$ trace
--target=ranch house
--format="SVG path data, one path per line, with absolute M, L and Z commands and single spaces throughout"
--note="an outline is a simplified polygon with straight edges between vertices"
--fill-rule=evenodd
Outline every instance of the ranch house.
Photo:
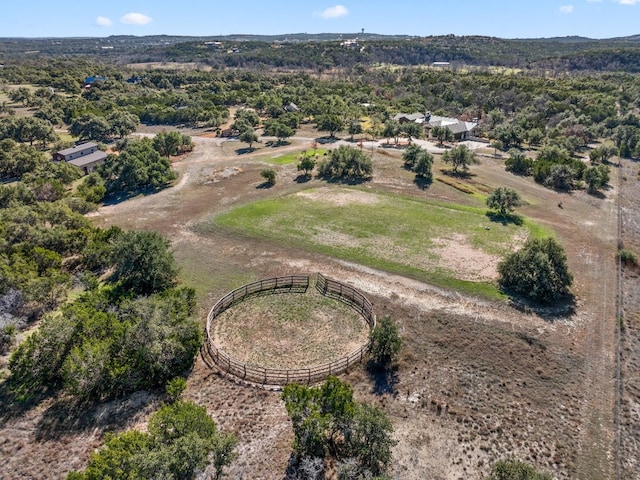
M 53 154 L 53 161 L 65 161 L 82 169 L 85 174 L 88 174 L 92 172 L 96 166 L 101 164 L 107 159 L 107 154 L 99 150 L 97 144 L 93 142 L 87 142 L 68 149 L 59 151 Z

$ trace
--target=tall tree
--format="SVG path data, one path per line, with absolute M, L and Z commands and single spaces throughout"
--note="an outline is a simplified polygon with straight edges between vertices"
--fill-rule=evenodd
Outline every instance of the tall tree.
M 479 163 L 473 151 L 469 150 L 466 145 L 458 145 L 447 151 L 442 156 L 442 158 L 445 163 L 451 163 L 453 168 L 453 172 L 457 173 L 460 167 L 465 173 L 470 165 Z
M 341 118 L 337 115 L 333 114 L 328 114 L 319 116 L 316 123 L 318 131 L 327 131 L 330 133 L 330 137 L 333 138 L 336 132 L 340 131 L 344 127 L 344 123 Z
M 454 140 L 454 135 L 450 128 L 445 126 L 434 126 L 431 130 L 431 134 L 434 138 L 438 139 L 440 145 L 442 146 L 444 141 L 450 142 Z
M 145 295 L 161 291 L 173 286 L 176 281 L 177 267 L 170 249 L 170 242 L 154 231 L 130 231 L 119 236 L 114 246 L 113 260 L 115 267 L 113 278 L 118 281 L 125 290 L 131 290 L 139 294 Z
M 515 190 L 505 187 L 498 187 L 492 191 L 490 195 L 487 197 L 486 202 L 487 206 L 491 209 L 498 210 L 501 216 L 505 217 L 508 213 L 513 211 L 515 207 L 519 206 L 522 204 L 520 196 Z

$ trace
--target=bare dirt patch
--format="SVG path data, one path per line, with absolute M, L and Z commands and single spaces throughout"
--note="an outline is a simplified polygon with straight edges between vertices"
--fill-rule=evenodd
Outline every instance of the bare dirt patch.
M 358 205 L 376 205 L 380 200 L 378 196 L 371 193 L 355 190 L 339 190 L 327 188 L 322 188 L 309 191 L 297 192 L 297 196 L 315 201 L 337 206 Z
M 356 350 L 366 343 L 368 335 L 368 326 L 362 317 L 352 309 L 338 301 L 324 297 L 315 291 L 310 290 L 304 294 L 287 293 L 253 297 L 228 309 L 216 318 L 214 325 L 214 340 L 217 346 L 235 358 L 246 363 L 267 368 L 302 368 L 320 365 L 336 360 Z
M 498 279 L 497 265 L 501 259 L 499 256 L 489 254 L 481 250 L 474 247 L 468 243 L 466 236 L 458 234 L 451 239 L 437 239 L 433 240 L 436 246 L 431 251 L 439 256 L 439 266 L 455 273 L 458 278 L 471 281 L 490 281 Z

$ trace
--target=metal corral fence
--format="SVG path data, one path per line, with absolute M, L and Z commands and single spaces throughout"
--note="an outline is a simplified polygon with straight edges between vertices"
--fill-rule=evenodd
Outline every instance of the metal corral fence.
M 247 364 L 230 356 L 215 345 L 211 333 L 212 322 L 222 313 L 233 305 L 253 296 L 281 293 L 306 293 L 311 279 L 306 275 L 292 275 L 261 280 L 247 284 L 228 293 L 215 304 L 209 313 L 206 326 L 207 339 L 205 346 L 206 351 L 215 364 L 222 370 L 243 380 L 266 385 L 285 385 L 293 382 L 311 384 L 319 382 L 331 375 L 337 375 L 347 370 L 353 365 L 361 362 L 368 347 L 368 343 L 346 356 L 322 365 L 306 368 L 280 369 Z M 358 290 L 350 286 L 327 278 L 318 272 L 315 286 L 319 293 L 347 304 L 364 318 L 371 330 L 376 326 L 376 319 L 373 304 Z

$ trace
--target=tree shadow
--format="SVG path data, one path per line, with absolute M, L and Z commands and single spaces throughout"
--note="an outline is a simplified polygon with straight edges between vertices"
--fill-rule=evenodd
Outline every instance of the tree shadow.
M 323 145 L 328 144 L 332 144 L 336 143 L 339 139 L 340 138 L 328 136 L 324 136 L 322 137 L 318 137 L 314 139 L 316 142 Z
M 591 192 L 587 191 L 588 194 L 593 197 L 598 199 L 602 200 L 606 199 L 606 195 L 601 191 L 599 190 L 598 190 Z
M 355 177 L 332 177 L 321 176 L 317 177 L 324 180 L 328 183 L 338 185 L 347 185 L 352 186 L 361 185 L 368 182 L 372 180 L 371 176 L 367 178 Z
M 295 178 L 295 182 L 299 184 L 307 183 L 308 182 L 312 180 L 312 175 L 310 174 L 300 174 Z
M 431 178 L 427 178 L 420 176 L 415 176 L 413 183 L 418 186 L 421 190 L 425 190 L 426 189 L 433 183 L 433 179 Z
M 245 148 L 239 148 L 235 150 L 236 154 L 241 155 L 242 155 L 254 152 L 257 149 L 253 147 L 247 147 Z
M 67 398 L 58 399 L 44 412 L 37 425 L 35 436 L 36 440 L 41 441 L 52 440 L 98 428 L 112 430 L 125 428 L 130 422 L 131 418 L 147 409 L 156 402 L 157 397 L 147 392 L 137 392 L 122 399 L 118 399 L 106 402 L 83 401 Z
M 500 223 L 505 226 L 511 224 L 521 226 L 525 223 L 522 217 L 516 214 L 509 213 L 503 214 L 497 212 L 491 211 L 487 211 L 486 215 L 492 222 L 496 223 Z
M 468 170 L 458 171 L 454 171 L 451 169 L 443 169 L 445 168 L 439 170 L 444 175 L 451 177 L 457 178 L 468 179 L 477 176 L 477 175 L 472 173 Z
M 12 388 L 12 382 L 11 377 L 0 384 L 0 426 L 4 426 L 6 423 L 23 415 L 30 410 L 37 407 L 58 390 L 53 388 L 44 390 L 32 395 L 26 399 L 22 399 Z
M 105 206 L 110 206 L 118 204 L 139 196 L 146 196 L 155 194 L 166 188 L 168 188 L 172 185 L 167 185 L 160 187 L 152 187 L 126 192 L 120 192 L 107 195 L 103 200 L 102 203 Z
M 256 189 L 269 189 L 273 187 L 274 185 L 273 183 L 264 181 L 260 184 L 256 186 Z
M 564 295 L 554 302 L 550 303 L 539 302 L 525 297 L 520 294 L 509 289 L 502 288 L 501 290 L 509 296 L 509 304 L 514 308 L 524 313 L 529 314 L 534 313 L 547 321 L 551 322 L 568 317 L 576 313 L 577 303 L 575 295 L 568 293 Z
M 282 146 L 286 146 L 291 145 L 291 142 L 286 140 L 277 140 L 275 141 L 271 140 L 264 143 L 266 147 L 277 148 Z
M 373 361 L 369 360 L 366 365 L 366 369 L 373 384 L 372 392 L 377 395 L 392 394 L 396 392 L 396 387 L 399 382 L 399 374 L 397 364 L 387 368 L 382 367 Z

